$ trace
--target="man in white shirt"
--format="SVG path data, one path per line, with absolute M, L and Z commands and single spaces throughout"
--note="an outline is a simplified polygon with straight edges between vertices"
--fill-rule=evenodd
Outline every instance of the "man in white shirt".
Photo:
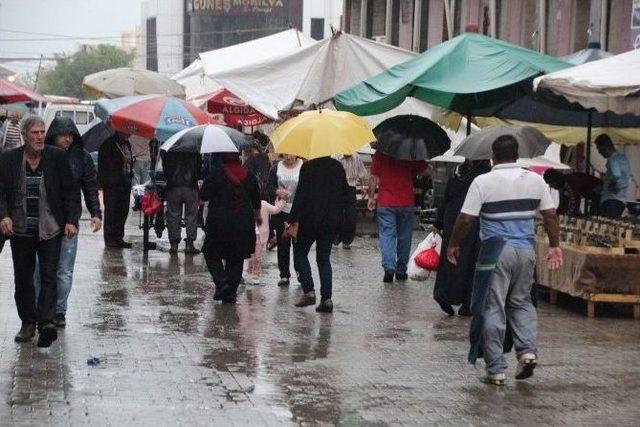
M 512 136 L 507 135 L 497 138 L 493 145 L 494 170 L 476 178 L 471 185 L 453 231 L 447 254 L 449 261 L 455 264 L 460 250 L 459 245 L 461 240 L 479 217 L 482 247 L 476 268 L 472 303 L 471 348 L 468 360 L 473 363 L 482 354 L 486 363 L 487 375 L 482 381 L 498 385 L 504 385 L 507 366 L 503 353 L 507 324 L 510 326 L 519 364 L 515 379 L 524 379 L 532 376 L 537 360 L 537 314 L 531 299 L 531 293 L 536 265 L 534 217 L 537 212 L 541 212 L 550 242 L 550 248 L 547 258 L 549 268 L 558 268 L 562 263 L 562 253 L 559 247 L 559 225 L 553 202 L 546 184 L 541 176 L 521 168 L 516 163 L 518 156 L 518 143 Z

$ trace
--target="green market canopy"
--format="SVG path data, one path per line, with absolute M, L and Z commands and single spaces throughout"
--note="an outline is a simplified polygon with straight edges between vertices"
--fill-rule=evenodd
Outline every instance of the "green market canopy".
M 337 94 L 333 100 L 337 108 L 361 115 L 379 114 L 398 106 L 407 97 L 414 97 L 428 103 L 464 114 L 490 116 L 512 102 L 531 93 L 532 79 L 541 75 L 571 67 L 569 63 L 507 42 L 473 33 L 466 33 L 430 49 L 414 58 L 390 68 L 381 73 Z

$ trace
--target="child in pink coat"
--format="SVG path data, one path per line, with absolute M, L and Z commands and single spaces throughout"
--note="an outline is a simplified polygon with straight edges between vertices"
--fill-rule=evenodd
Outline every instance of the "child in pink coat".
M 263 200 L 262 200 L 260 213 L 262 220 L 261 226 L 256 225 L 256 244 L 254 252 L 249 260 L 245 260 L 243 272 L 253 274 L 253 281 L 247 279 L 247 283 L 258 285 L 260 281 L 263 254 L 265 247 L 269 240 L 269 219 L 270 215 L 275 215 L 281 212 L 286 204 L 285 200 L 276 200 L 275 206 Z

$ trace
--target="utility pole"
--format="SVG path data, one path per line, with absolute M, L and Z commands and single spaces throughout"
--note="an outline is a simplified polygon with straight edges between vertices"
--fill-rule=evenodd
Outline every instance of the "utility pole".
M 33 90 L 36 91 L 37 91 L 37 86 L 41 69 L 43 54 L 41 54 L 39 64 L 37 70 L 35 79 L 34 84 Z

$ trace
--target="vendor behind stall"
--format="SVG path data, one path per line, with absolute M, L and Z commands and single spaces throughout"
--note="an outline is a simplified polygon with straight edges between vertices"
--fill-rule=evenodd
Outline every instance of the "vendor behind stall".
M 627 198 L 627 191 L 630 179 L 630 166 L 628 158 L 622 153 L 616 151 L 612 141 L 608 135 L 604 134 L 597 137 L 595 141 L 598 152 L 607 160 L 599 215 L 609 218 L 616 219 L 620 218 L 626 206 Z
M 578 216 L 581 212 L 580 210 L 582 199 L 590 203 L 593 208 L 597 208 L 599 204 L 600 195 L 603 185 L 600 179 L 586 173 L 578 172 L 568 174 L 564 174 L 554 169 L 549 169 L 544 174 L 544 179 L 550 187 L 557 190 L 560 194 L 560 202 L 556 213 L 571 216 Z

